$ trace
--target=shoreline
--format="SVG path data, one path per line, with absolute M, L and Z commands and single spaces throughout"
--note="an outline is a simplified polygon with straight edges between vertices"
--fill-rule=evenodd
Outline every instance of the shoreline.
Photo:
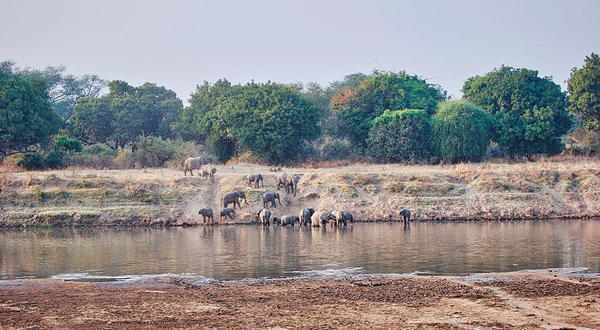
M 93 328 L 108 327 L 116 329 L 146 328 L 151 329 L 178 328 L 266 328 L 277 329 L 357 328 L 382 329 L 396 328 L 409 329 L 600 329 L 600 277 L 583 277 L 550 269 L 526 272 L 490 273 L 471 276 L 427 276 L 405 275 L 395 277 L 292 279 L 266 279 L 227 281 L 211 281 L 196 283 L 185 277 L 158 277 L 133 284 L 81 282 L 42 279 L 34 280 L 29 279 L 0 283 L 0 328 Z

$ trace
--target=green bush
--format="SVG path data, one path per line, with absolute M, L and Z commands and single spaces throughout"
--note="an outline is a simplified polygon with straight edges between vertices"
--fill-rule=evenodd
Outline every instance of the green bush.
M 60 135 L 55 137 L 53 144 L 53 149 L 56 151 L 68 151 L 81 152 L 83 149 L 82 143 L 79 140 L 70 138 L 68 136 Z
M 65 164 L 72 166 L 92 168 L 101 169 L 113 167 L 113 161 L 117 154 L 117 150 L 101 145 L 91 145 L 83 148 L 82 152 L 78 153 L 68 153 L 65 157 Z
M 406 109 L 404 110 L 391 111 L 387 110 L 381 115 L 375 118 L 367 140 L 368 146 L 367 154 L 378 159 L 386 162 L 403 161 L 417 161 L 430 157 L 429 142 L 431 131 L 431 126 L 429 117 L 426 110 Z
M 46 168 L 53 168 L 51 169 L 61 168 L 65 166 L 64 157 L 63 153 L 59 151 L 53 151 L 44 157 L 44 164 Z
M 17 163 L 18 166 L 22 167 L 27 170 L 39 170 L 44 169 L 44 160 L 42 156 L 40 154 L 36 153 L 24 153 L 26 154 L 22 154 L 18 162 Z
M 321 158 L 324 160 L 335 160 L 348 159 L 351 155 L 351 151 L 349 145 L 344 141 L 339 139 L 335 139 L 327 142 L 322 146 L 321 153 Z
M 448 101 L 440 104 L 437 112 L 433 118 L 431 146 L 437 156 L 447 161 L 454 162 L 476 160 L 483 158 L 490 143 L 492 122 L 490 117 L 485 111 L 467 103 L 460 101 Z

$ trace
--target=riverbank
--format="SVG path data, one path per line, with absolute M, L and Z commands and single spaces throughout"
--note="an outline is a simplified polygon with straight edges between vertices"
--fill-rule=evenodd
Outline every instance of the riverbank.
M 198 328 L 309 329 L 349 328 L 360 329 L 600 329 L 600 279 L 596 277 L 575 277 L 550 270 L 533 272 L 488 274 L 466 277 L 427 277 L 405 276 L 390 278 L 307 279 L 299 280 L 260 280 L 225 282 L 194 282 L 192 278 L 178 277 L 159 278 L 131 284 L 66 282 L 54 280 L 24 280 L 0 282 L 0 329 L 45 328 L 177 329 Z
M 411 208 L 414 221 L 433 220 L 488 220 L 511 219 L 584 218 L 600 216 L 600 161 L 585 159 L 578 161 L 524 163 L 520 164 L 464 164 L 441 166 L 378 165 L 356 165 L 332 168 L 285 168 L 274 173 L 270 167 L 247 164 L 218 166 L 215 182 L 196 176 L 183 176 L 183 172 L 167 169 L 123 170 L 87 170 L 71 169 L 59 171 L 12 173 L 0 173 L 0 228 L 79 226 L 181 226 L 202 224 L 202 217 L 197 214 L 199 208 L 212 207 L 217 214 L 214 222 L 225 224 L 255 223 L 257 213 L 262 207 L 261 196 L 267 191 L 276 191 L 276 176 L 283 172 L 301 174 L 297 197 L 280 190 L 282 205 L 274 209 L 275 215 L 296 214 L 304 207 L 312 207 L 318 210 L 346 210 L 354 213 L 355 218 L 361 221 L 382 221 L 397 220 L 400 208 Z M 221 195 L 237 189 L 245 190 L 250 204 L 237 212 L 236 218 L 219 221 L 218 212 L 221 207 Z M 252 173 L 262 173 L 265 177 L 264 188 L 246 188 L 244 176 Z

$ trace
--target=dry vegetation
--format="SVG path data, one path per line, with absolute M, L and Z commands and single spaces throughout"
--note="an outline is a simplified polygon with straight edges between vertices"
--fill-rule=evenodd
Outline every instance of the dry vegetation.
M 262 208 L 261 196 L 266 191 L 275 191 L 275 176 L 281 172 L 302 174 L 297 197 L 281 191 L 283 207 L 276 208 L 276 215 L 295 214 L 303 207 L 313 207 L 319 210 L 339 209 L 354 212 L 355 218 L 365 221 L 397 219 L 398 210 L 406 206 L 413 211 L 415 220 L 525 219 L 536 218 L 588 217 L 600 215 L 600 161 L 588 159 L 555 162 L 539 162 L 512 164 L 464 164 L 440 166 L 378 165 L 354 165 L 330 168 L 284 168 L 279 171 L 270 167 L 242 163 L 219 166 L 215 182 L 196 176 L 184 177 L 182 171 L 167 169 L 129 170 L 85 170 L 71 169 L 59 171 L 11 173 L 0 173 L 0 189 L 1 227 L 75 225 L 194 225 L 202 219 L 196 214 L 199 208 L 211 207 L 217 212 L 221 207 L 221 195 L 237 189 L 245 189 L 250 205 L 238 211 L 236 218 L 227 223 L 254 223 L 256 212 Z M 262 173 L 265 177 L 265 189 L 246 188 L 244 176 L 251 173 Z

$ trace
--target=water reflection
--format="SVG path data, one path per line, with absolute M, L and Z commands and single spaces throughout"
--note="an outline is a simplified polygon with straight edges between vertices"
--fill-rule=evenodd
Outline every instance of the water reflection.
M 454 223 L 414 223 L 410 225 L 398 223 L 357 224 L 340 228 L 225 226 L 150 229 L 146 228 L 124 229 L 89 228 L 85 229 L 12 231 L 0 233 L 0 278 L 35 277 L 42 278 L 60 274 L 88 274 L 94 276 L 109 276 L 155 274 L 192 274 L 219 279 L 229 279 L 294 276 L 302 272 L 329 269 L 349 269 L 366 273 L 403 273 L 424 272 L 436 274 L 460 274 L 478 272 L 496 272 L 555 267 L 587 267 L 596 272 L 600 271 L 600 220 L 575 220 L 568 221 L 478 222 Z

